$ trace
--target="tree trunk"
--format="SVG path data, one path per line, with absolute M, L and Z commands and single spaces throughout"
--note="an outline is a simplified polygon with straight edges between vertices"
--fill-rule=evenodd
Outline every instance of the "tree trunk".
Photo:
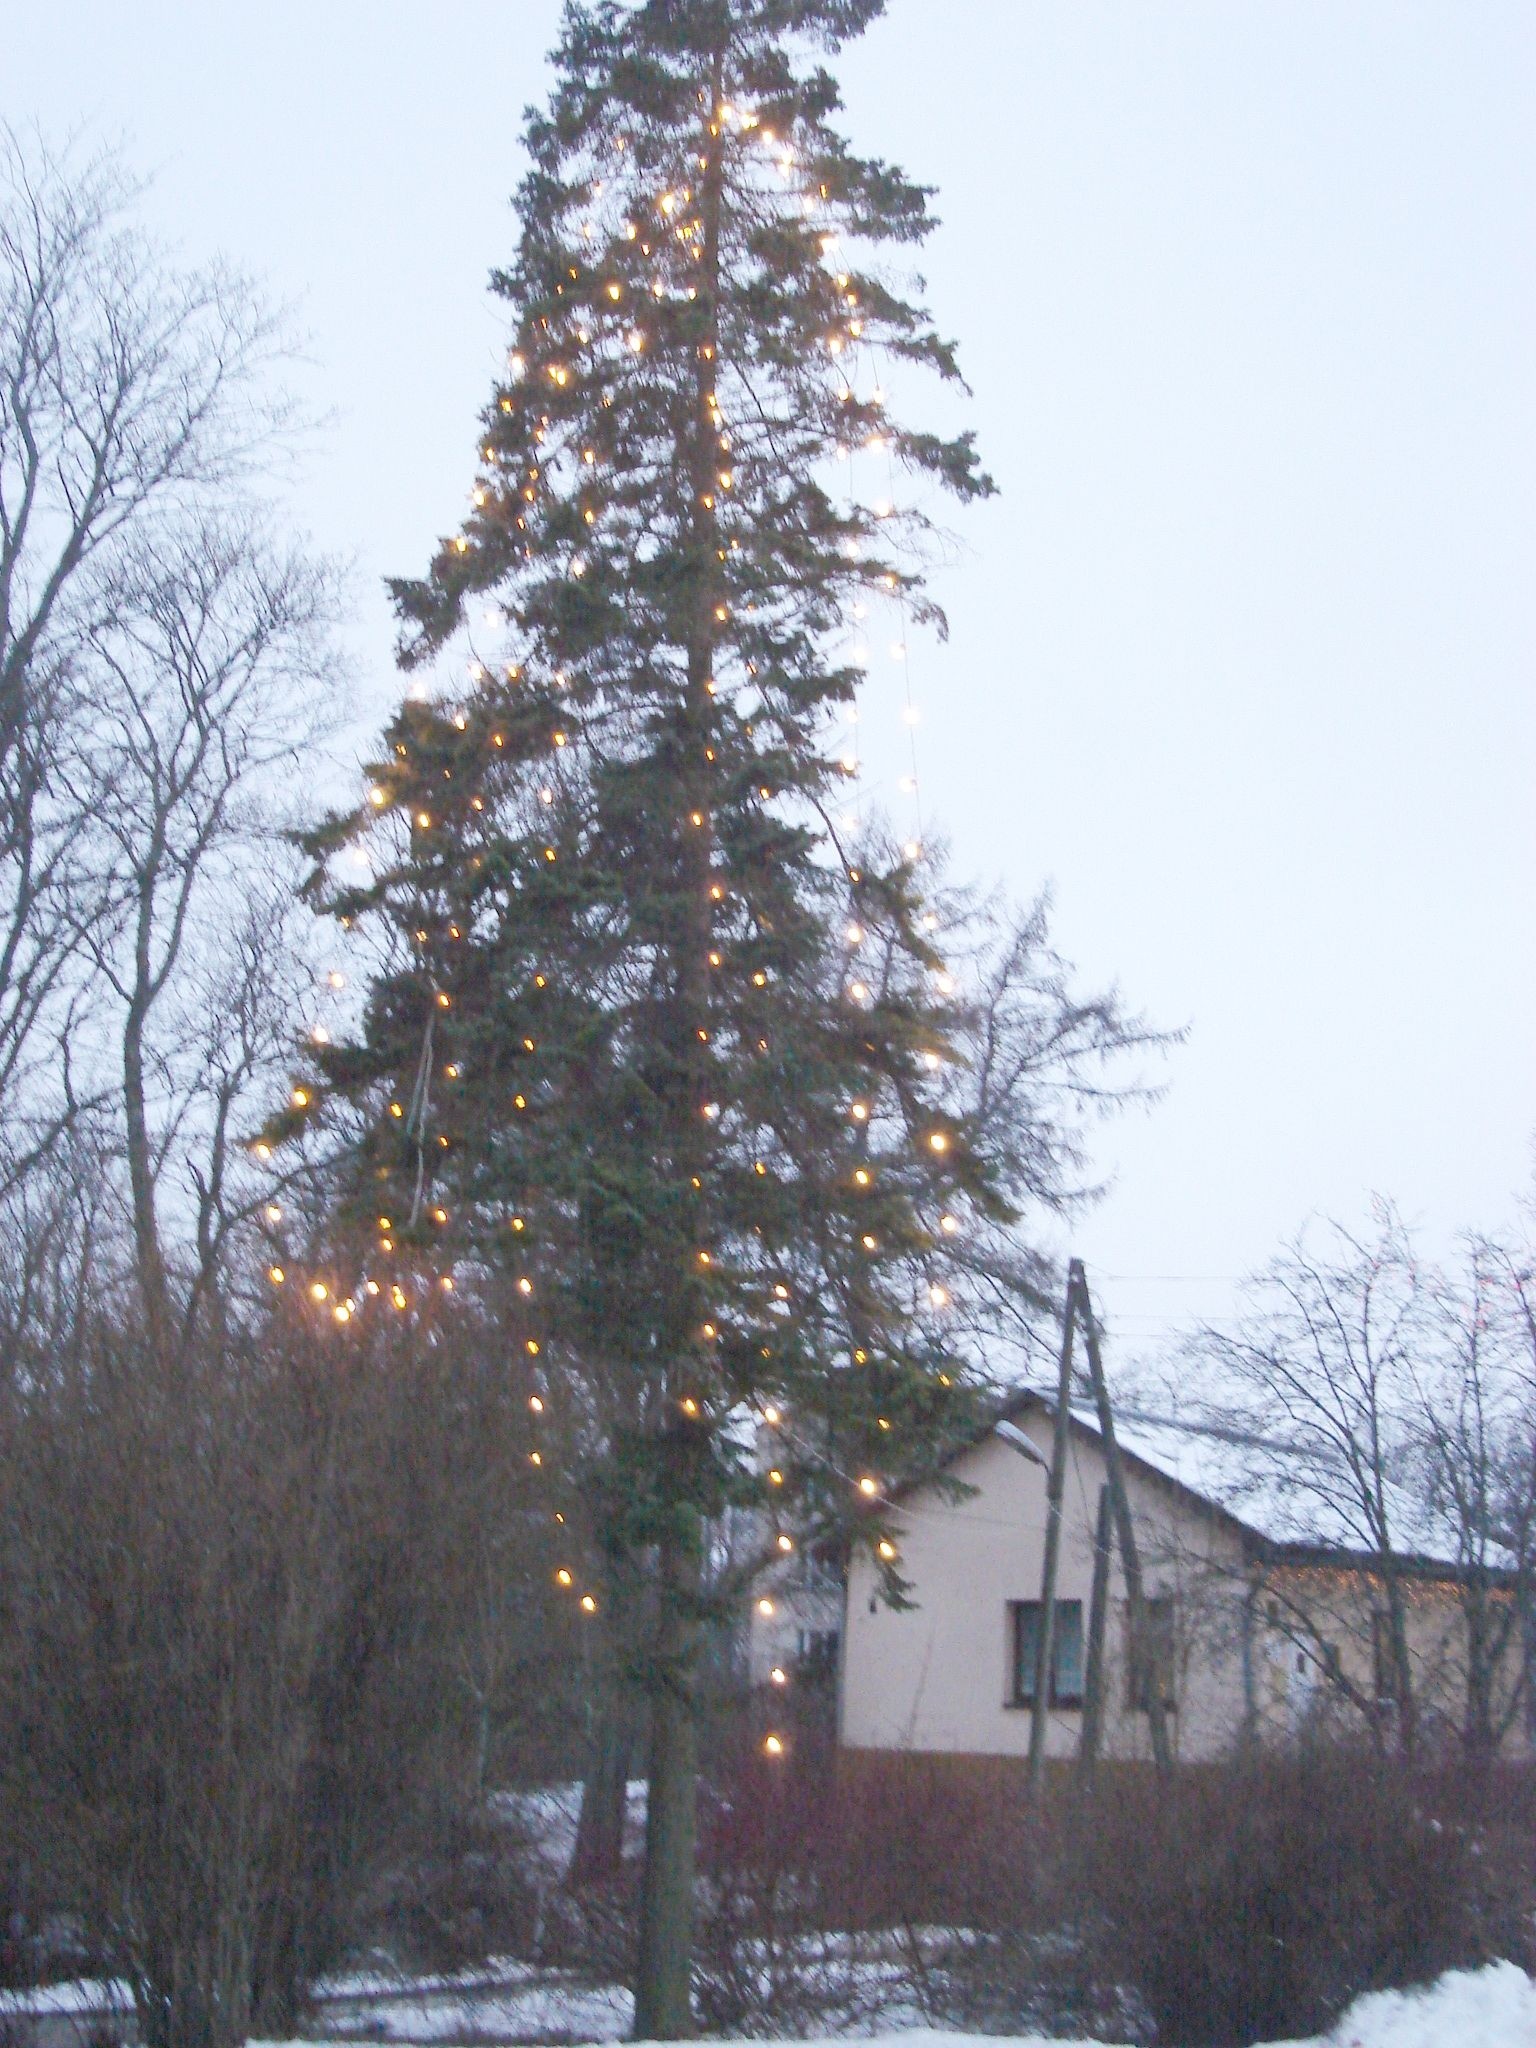
M 602 1713 L 583 1788 L 573 1854 L 567 1879 L 576 1885 L 609 1883 L 619 1877 L 622 1867 L 628 1776 L 631 1746 L 629 1730 L 618 1707 L 610 1707 Z
M 698 1560 L 684 1539 L 673 1533 L 662 1543 L 660 1645 L 650 1702 L 651 1725 L 644 1869 L 635 1991 L 635 2040 L 682 2040 L 692 2035 L 691 1981 L 696 1833 L 697 1738 L 694 1696 L 697 1622 L 691 1610 L 697 1591 Z

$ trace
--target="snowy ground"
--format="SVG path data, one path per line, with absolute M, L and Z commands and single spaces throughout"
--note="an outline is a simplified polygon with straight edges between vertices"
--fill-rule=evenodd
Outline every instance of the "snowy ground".
M 629 2021 L 628 1995 L 616 1988 L 589 1988 L 510 1966 L 474 1977 L 421 1979 L 407 1984 L 385 1976 L 344 1978 L 327 1988 L 324 2038 L 359 2044 L 527 2042 L 621 2041 Z M 1274 2048 L 1536 2048 L 1536 1983 L 1512 1964 L 1500 1963 L 1477 1972 L 1453 1973 L 1423 1991 L 1375 1994 L 1360 2001 L 1324 2040 L 1309 2044 L 1274 2044 Z M 74 1983 L 30 1994 L 0 1994 L 0 2030 L 16 2019 L 45 2020 L 51 2041 L 65 2038 L 58 2030 L 72 2022 L 84 2042 L 91 2019 L 112 2010 L 114 1986 Z M 868 2038 L 863 2048 L 977 2048 L 978 2037 L 915 2030 Z M 988 2036 L 988 2048 L 1098 2048 L 1098 2044 L 1000 2038 Z M 282 2048 L 313 2048 L 296 2042 Z

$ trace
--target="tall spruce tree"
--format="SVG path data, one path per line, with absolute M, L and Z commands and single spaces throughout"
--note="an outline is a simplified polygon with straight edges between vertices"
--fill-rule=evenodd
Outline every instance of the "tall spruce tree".
M 888 165 L 854 156 L 836 130 L 837 86 L 819 61 L 881 15 L 882 0 L 600 0 L 567 8 L 550 105 L 530 117 L 516 259 L 494 278 L 515 333 L 485 418 L 471 515 L 419 581 L 394 585 L 410 668 L 465 640 L 469 683 L 401 706 L 363 807 L 315 836 L 318 898 L 372 935 L 381 961 L 356 1039 L 326 1047 L 273 1137 L 289 1135 L 329 1101 L 350 1103 L 360 1139 L 351 1190 L 373 1288 L 337 1305 L 417 1307 L 429 1285 L 469 1286 L 489 1264 L 513 1267 L 524 1319 L 506 1338 L 541 1361 L 546 1401 L 590 1408 L 576 1469 L 549 1473 L 552 1513 L 578 1488 L 633 1615 L 650 1726 L 649 1797 L 635 2024 L 639 2038 L 687 2034 L 694 1857 L 696 1683 L 706 1629 L 789 1544 L 812 1537 L 871 1546 L 902 1590 L 882 1511 L 889 1485 L 952 1433 L 969 1370 L 947 1324 L 953 1243 L 1008 1218 L 1007 1189 L 951 1082 L 962 1009 L 924 915 L 918 866 L 904 852 L 844 844 L 835 735 L 860 676 L 840 649 L 855 605 L 874 591 L 932 617 L 919 572 L 933 485 L 966 500 L 991 490 L 970 442 L 910 431 L 887 414 L 880 365 L 919 365 L 957 383 L 953 352 L 877 265 L 882 247 L 919 244 L 933 225 L 925 192 Z M 913 485 L 908 508 L 879 516 L 833 492 L 837 458 L 878 441 Z M 708 1532 L 731 1505 L 758 1509 L 768 1537 L 749 1568 L 723 1582 L 707 1568 Z M 351 883 L 331 857 L 366 838 L 372 870 Z

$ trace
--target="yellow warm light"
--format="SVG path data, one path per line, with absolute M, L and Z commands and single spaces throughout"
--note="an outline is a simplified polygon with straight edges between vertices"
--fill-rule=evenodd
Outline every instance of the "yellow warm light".
M 311 1297 L 317 1302 L 321 1302 L 328 1298 L 328 1290 L 324 1283 L 317 1281 L 311 1284 L 310 1291 Z
M 269 1278 L 273 1285 L 282 1285 L 286 1277 L 284 1269 L 280 1266 L 275 1265 L 269 1268 Z
M 777 1538 L 777 1547 L 780 1552 L 787 1554 L 792 1553 L 794 1546 L 792 1539 L 788 1535 L 782 1534 Z
M 757 1602 L 757 1612 L 764 1618 L 771 1618 L 776 1611 L 774 1603 L 770 1598 L 764 1597 Z
M 928 1142 L 931 1150 L 937 1154 L 943 1154 L 948 1150 L 950 1141 L 943 1132 L 935 1132 L 930 1135 Z
M 573 1582 L 573 1576 L 569 1569 L 562 1567 L 555 1574 L 557 1583 L 563 1587 L 570 1587 Z
M 597 1601 L 590 1593 L 582 1597 L 580 1605 L 583 1611 L 588 1614 L 594 1614 L 597 1610 Z
M 765 1754 L 771 1758 L 779 1758 L 784 1752 L 784 1743 L 778 1735 L 770 1734 L 765 1740 L 763 1745 Z
M 878 1547 L 879 1556 L 887 1562 L 894 1561 L 898 1554 L 895 1546 L 888 1540 L 882 1540 Z
M 858 1483 L 859 1490 L 865 1497 L 875 1497 L 878 1492 L 878 1483 L 874 1478 L 866 1476 L 860 1479 Z
M 291 1099 L 294 1107 L 301 1108 L 308 1106 L 309 1098 L 307 1091 L 302 1088 L 294 1088 Z

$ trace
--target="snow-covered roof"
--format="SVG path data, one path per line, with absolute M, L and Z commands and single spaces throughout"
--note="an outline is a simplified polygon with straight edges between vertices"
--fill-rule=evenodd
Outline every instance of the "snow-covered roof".
M 1115 1438 L 1123 1453 L 1204 1502 L 1218 1508 L 1268 1545 L 1366 1557 L 1378 1547 L 1341 1454 L 1319 1444 L 1274 1439 L 1209 1419 L 1161 1413 L 1140 1405 L 1117 1402 L 1113 1414 Z M 1459 1559 L 1454 1527 L 1407 1488 L 1386 1480 L 1383 1497 L 1391 1550 L 1399 1557 L 1454 1569 Z M 1094 1407 L 1073 1403 L 1073 1423 L 1097 1439 L 1100 1431 Z M 1026 1391 L 1009 1404 L 1009 1413 L 1035 1406 L 1053 1412 L 1055 1402 L 1037 1391 Z

